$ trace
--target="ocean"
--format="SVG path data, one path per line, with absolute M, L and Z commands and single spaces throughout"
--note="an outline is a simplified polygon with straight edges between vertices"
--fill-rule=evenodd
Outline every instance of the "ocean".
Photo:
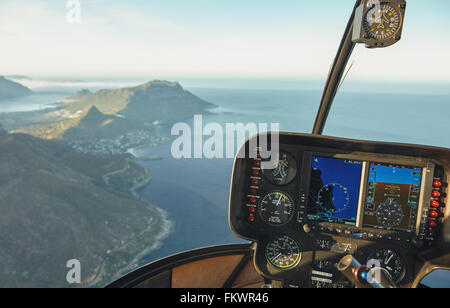
M 154 261 L 172 254 L 207 246 L 243 242 L 231 233 L 228 224 L 228 201 L 233 159 L 174 159 L 171 153 L 171 142 L 157 146 L 139 149 L 139 154 L 143 156 L 161 156 L 163 160 L 139 161 L 141 165 L 148 169 L 152 177 L 151 183 L 137 192 L 142 198 L 166 211 L 169 217 L 174 223 L 173 231 L 160 248 L 148 255 L 142 260 L 142 264 Z M 412 92 L 405 90 L 401 93 L 394 91 L 384 92 L 366 85 L 365 91 L 355 91 L 352 87 L 344 88 L 337 96 L 324 133 L 326 135 L 369 140 L 388 141 L 450 147 L 448 123 L 450 112 L 450 93 L 433 94 Z M 279 123 L 279 131 L 286 131 L 307 133 L 311 132 L 321 97 L 320 89 L 315 87 L 279 89 L 235 88 L 207 88 L 196 85 L 186 88 L 199 97 L 218 106 L 210 115 L 203 116 L 203 124 L 216 123 L 223 127 L 228 123 L 267 123 Z M 23 100 L 12 101 L 1 107 L 0 112 L 25 111 L 45 108 L 83 88 L 94 91 L 98 88 L 78 83 L 76 88 L 51 86 Z M 449 273 L 437 273 L 428 279 L 429 283 L 450 286 Z M 186 119 L 186 123 L 192 126 L 193 119 Z M 170 127 L 165 127 L 166 133 L 170 133 Z

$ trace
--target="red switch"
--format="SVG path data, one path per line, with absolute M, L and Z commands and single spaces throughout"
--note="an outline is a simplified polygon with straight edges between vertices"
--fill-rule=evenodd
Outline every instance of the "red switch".
M 439 188 L 442 186 L 442 182 L 438 180 L 436 180 L 433 182 L 433 186 Z
M 437 208 L 440 206 L 439 202 L 435 201 L 431 201 L 431 205 L 432 207 Z
M 439 191 L 435 190 L 433 190 L 432 195 L 433 197 L 438 198 L 442 195 L 441 194 Z
M 429 226 L 433 228 L 437 227 L 437 222 L 432 220 L 429 220 L 428 223 Z
M 432 209 L 429 213 L 429 216 L 435 218 L 436 218 L 440 215 L 439 214 L 437 211 L 433 210 Z

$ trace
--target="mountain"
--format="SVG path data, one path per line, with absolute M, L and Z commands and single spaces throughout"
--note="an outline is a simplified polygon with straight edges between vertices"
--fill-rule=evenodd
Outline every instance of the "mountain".
M 168 122 L 172 122 L 182 120 L 191 117 L 195 114 L 202 114 L 207 113 L 207 109 L 214 108 L 214 105 L 203 100 L 183 89 L 181 85 L 176 82 L 160 81 L 152 81 L 136 87 L 116 89 L 117 90 L 101 90 L 91 95 L 86 96 L 65 106 L 65 109 L 73 113 L 88 109 L 94 104 L 103 113 L 112 115 L 119 114 L 130 119 L 150 123 L 157 121 Z
M 145 131 L 150 134 L 154 133 L 154 127 L 151 125 L 145 125 L 142 123 L 113 115 L 107 115 L 100 112 L 96 106 L 92 106 L 77 118 L 54 122 L 42 125 L 28 127 L 15 131 L 25 133 L 45 139 L 59 139 L 72 142 L 77 141 L 90 142 L 102 139 L 113 139 L 128 133 L 139 131 Z
M 64 103 L 69 103 L 78 101 L 92 95 L 92 92 L 86 89 L 82 89 L 74 94 L 73 96 L 66 98 L 61 101 Z
M 0 101 L 2 100 L 11 99 L 24 96 L 30 95 L 33 93 L 32 92 L 29 88 L 25 87 L 20 84 L 7 79 L 5 77 L 1 76 L 0 77 Z
M 136 256 L 155 244 L 164 232 L 167 222 L 159 210 L 135 197 L 128 189 L 149 179 L 146 171 L 124 156 L 111 157 L 107 159 L 78 153 L 59 141 L 44 140 L 23 134 L 9 134 L 0 129 L 0 258 L 2 265 L 0 269 L 0 287 L 54 287 L 69 286 L 65 278 L 68 271 L 66 264 L 68 260 L 77 259 L 82 263 L 82 279 L 94 286 L 107 284 L 118 273 L 122 270 L 136 265 Z
M 103 114 L 98 110 L 96 106 L 92 106 L 86 113 L 76 120 L 74 125 L 62 133 L 62 139 L 69 141 L 94 141 L 100 139 L 112 139 L 124 134 L 141 130 L 144 131 L 154 132 L 153 126 L 144 125 L 138 122 L 116 116 Z

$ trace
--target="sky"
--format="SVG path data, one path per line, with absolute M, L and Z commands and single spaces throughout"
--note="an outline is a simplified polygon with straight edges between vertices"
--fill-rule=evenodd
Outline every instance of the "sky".
M 178 78 L 307 79 L 321 79 L 327 74 L 354 4 L 354 0 L 329 0 L 315 1 L 293 0 L 107 0 L 80 0 L 80 23 L 69 23 L 66 18 L 70 12 L 67 0 L 0 0 L 0 33 L 2 40 L 0 51 L 0 75 L 20 74 L 34 77 L 38 76 L 82 78 L 89 77 L 147 77 L 173 80 Z M 450 37 L 447 32 L 450 27 L 450 0 L 409 0 L 403 38 L 397 45 L 385 49 L 371 50 L 358 46 L 353 57 L 354 64 L 350 75 L 353 80 L 450 82 Z

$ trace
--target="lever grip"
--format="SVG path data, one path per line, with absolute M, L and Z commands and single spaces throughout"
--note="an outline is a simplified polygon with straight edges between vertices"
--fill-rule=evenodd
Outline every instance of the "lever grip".
M 387 270 L 381 267 L 377 267 L 370 269 L 366 266 L 361 265 L 359 261 L 351 255 L 347 255 L 339 262 L 337 266 L 338 270 L 342 272 L 357 288 L 397 288 L 391 276 Z
M 370 270 L 367 274 L 367 280 L 370 285 L 374 288 L 396 288 L 396 285 L 392 278 L 390 274 L 386 269 L 380 267 L 376 267 L 371 269 Z

